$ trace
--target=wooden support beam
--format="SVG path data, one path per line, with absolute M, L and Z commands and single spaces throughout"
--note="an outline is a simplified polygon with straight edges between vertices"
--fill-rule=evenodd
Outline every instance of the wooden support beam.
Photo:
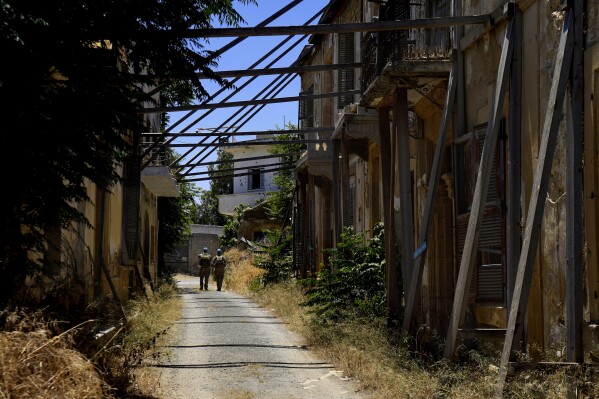
M 337 97 L 343 95 L 353 95 L 360 94 L 361 90 L 348 90 L 350 91 L 322 93 L 310 95 L 273 98 L 258 99 L 242 101 L 222 102 L 209 104 L 207 103 L 190 105 L 167 107 L 143 108 L 138 110 L 138 113 L 143 114 L 153 113 L 172 112 L 207 109 L 213 109 L 237 107 L 241 107 L 251 105 L 269 104 L 278 103 L 291 102 L 309 99 L 316 99 Z
M 218 130 L 232 122 L 230 125 L 236 126 L 235 131 L 239 130 L 259 112 L 267 105 L 265 104 L 258 106 L 256 105 L 248 107 L 243 107 L 235 112 L 223 122 L 221 124 L 217 129 Z M 255 99 L 260 97 L 264 94 L 266 98 L 274 97 L 282 92 L 293 80 L 286 81 L 284 80 L 275 85 L 270 91 L 266 92 L 270 86 L 270 84 L 253 97 Z M 212 148 L 206 155 L 202 150 L 187 161 L 192 162 L 202 155 L 200 162 L 205 160 L 208 156 L 214 152 L 216 148 Z M 191 153 L 193 149 L 189 150 L 174 161 L 173 164 L 177 163 Z M 245 112 L 240 117 L 239 114 L 245 110 Z M 203 143 L 206 140 L 202 140 Z M 199 119 L 199 117 L 194 123 Z
M 262 27 L 266 26 L 293 8 L 301 3 L 304 0 L 292 0 L 291 2 L 280 9 L 256 25 L 258 27 Z M 212 54 L 209 59 L 210 61 L 215 59 L 219 57 L 227 51 L 244 41 L 248 37 L 238 37 L 223 46 Z M 171 80 L 161 84 L 149 93 L 151 95 L 155 94 L 161 91 L 171 83 Z M 319 12 L 319 14 L 323 12 L 324 8 Z
M 281 26 L 259 27 L 221 28 L 197 29 L 162 31 L 153 31 L 147 30 L 138 34 L 142 37 L 150 39 L 154 37 L 163 39 L 170 38 L 199 38 L 222 37 L 265 36 L 288 35 L 316 35 L 340 33 L 367 32 L 372 32 L 404 30 L 423 28 L 438 28 L 463 25 L 482 24 L 490 22 L 490 13 L 480 15 L 428 18 L 404 20 L 358 23 L 332 24 L 323 24 L 304 26 Z
M 118 296 L 118 294 L 114 285 L 111 277 L 103 258 L 99 260 L 104 275 L 106 279 L 110 289 L 113 296 L 113 299 L 117 305 L 125 322 L 127 321 L 127 317 L 121 301 Z
M 249 157 L 239 158 L 235 161 L 249 161 L 266 159 L 277 158 L 281 158 L 294 156 L 298 156 L 302 154 L 302 152 L 292 152 L 294 153 L 276 154 L 272 154 L 263 156 Z M 176 165 L 181 168 L 186 167 L 197 167 L 227 163 L 235 163 L 231 160 L 216 160 L 218 161 L 203 162 L 188 164 Z
M 229 174 L 225 171 L 223 171 L 222 174 L 215 175 L 210 177 L 200 178 L 191 178 L 193 179 L 184 178 L 184 176 L 178 177 L 177 180 L 183 182 L 191 182 L 206 181 L 216 179 L 236 177 L 252 175 L 254 172 L 241 173 Z M 261 170 L 261 174 L 274 172 L 286 170 L 291 170 L 296 168 L 294 164 L 293 166 L 281 167 Z
M 405 336 L 409 335 L 413 314 L 418 296 L 427 252 L 427 248 L 428 236 L 433 218 L 436 199 L 437 188 L 441 177 L 444 151 L 449 129 L 449 124 L 455 102 L 457 81 L 456 83 L 457 62 L 455 63 L 450 73 L 445 104 L 443 112 L 430 175 L 427 195 L 425 203 L 424 211 L 420 225 L 420 232 L 418 242 L 418 249 L 423 248 L 421 254 L 415 258 L 413 271 L 408 289 L 406 293 L 405 308 L 402 329 L 402 335 Z
M 342 223 L 344 228 L 352 226 L 350 222 L 353 210 L 350 206 L 350 186 L 349 147 L 349 140 L 347 132 L 347 127 L 342 131 L 341 142 L 341 190 L 343 201 L 342 207 L 343 211 Z
M 510 81 L 509 114 L 508 145 L 507 197 L 506 244 L 506 284 L 507 308 L 510 308 L 521 245 L 521 209 L 522 205 L 521 192 L 521 131 L 522 109 L 522 21 L 519 9 L 514 14 L 513 25 L 515 39 L 512 60 L 512 71 Z
M 465 103 L 466 99 L 464 63 L 464 55 L 463 50 L 460 45 L 460 41 L 464 36 L 464 26 L 456 26 L 454 29 L 454 35 L 455 39 L 453 43 L 454 47 L 453 51 L 454 55 L 453 59 L 455 60 L 454 83 L 456 90 L 456 113 L 454 122 L 455 130 L 453 134 L 454 140 L 466 133 L 466 112 Z M 463 7 L 462 2 L 455 1 L 453 5 L 453 15 L 458 16 L 463 14 Z M 474 29 L 480 25 L 470 27 Z
M 489 184 L 490 177 L 497 140 L 499 133 L 505 94 L 510 73 L 514 39 L 513 34 L 513 21 L 510 21 L 506 30 L 498 72 L 493 102 L 489 110 L 488 123 L 473 198 L 467 231 L 454 298 L 448 333 L 444 350 L 444 357 L 449 360 L 454 356 L 458 338 L 458 330 L 463 322 L 466 311 L 468 295 L 472 273 L 476 262 L 478 242 Z
M 217 138 L 220 136 L 226 136 L 230 137 L 243 136 L 279 135 L 283 134 L 287 135 L 317 133 L 333 133 L 336 129 L 329 127 L 322 127 L 318 128 L 295 129 L 285 130 L 277 130 L 255 131 L 241 132 L 237 131 L 233 132 L 225 132 L 215 131 L 216 129 L 211 133 L 186 132 L 170 133 L 162 133 L 158 132 L 154 133 L 150 132 L 142 133 L 141 137 L 197 137 L 210 137 Z M 232 128 L 230 127 L 226 129 Z
M 240 129 L 241 127 L 237 122 L 228 127 L 228 123 L 238 115 L 247 107 L 243 107 L 232 114 L 214 130 L 219 131 L 225 128 L 225 132 L 234 129 L 235 131 Z M 269 89 L 274 86 L 275 88 L 281 85 L 288 85 L 292 80 L 288 78 L 288 82 L 284 83 L 285 79 L 281 75 L 271 82 L 252 98 L 254 100 L 260 98 Z M 142 155 L 143 158 L 152 151 L 157 146 L 165 145 L 173 141 L 173 136 L 163 141 L 157 141 L 147 148 Z M 190 129 L 216 109 L 210 109 L 185 127 L 183 131 Z M 165 133 L 171 132 L 174 128 L 196 112 L 197 110 L 190 111 L 166 130 Z M 242 90 L 251 80 L 246 82 L 240 87 L 236 87 L 234 91 L 221 100 L 218 104 L 224 104 L 234 95 Z M 189 150 L 188 152 L 178 157 L 173 163 L 177 163 L 189 154 Z M 208 102 L 214 98 L 214 95 L 202 101 L 202 104 L 208 104 Z M 152 156 L 142 167 L 142 169 L 149 165 L 149 164 L 153 159 Z M 239 118 L 237 121 L 241 120 L 243 118 Z M 207 138 L 202 140 L 203 143 Z M 268 94 L 264 97 L 268 98 Z
M 301 278 L 303 279 L 307 278 L 307 269 L 306 265 L 307 257 L 307 243 L 308 219 L 307 211 L 308 207 L 307 200 L 307 189 L 306 187 L 307 183 L 305 174 L 298 174 L 298 178 L 300 190 L 300 194 L 299 198 L 300 202 L 300 214 L 301 238 L 302 257 L 301 262 Z
M 499 5 L 490 15 L 489 21 L 484 24 L 477 25 L 468 31 L 469 32 L 459 40 L 459 48 L 463 51 L 471 46 L 483 37 L 484 35 L 503 21 L 512 17 L 517 4 L 512 0 L 506 0 L 503 4 Z
M 332 150 L 331 155 L 333 186 L 334 221 L 335 245 L 338 241 L 343 230 L 342 223 L 341 210 L 342 206 L 340 193 L 341 189 L 341 179 L 339 167 L 340 144 L 340 140 L 332 140 Z
M 390 121 L 388 108 L 380 108 L 379 113 L 380 145 L 381 159 L 381 173 L 383 193 L 383 204 L 385 247 L 386 270 L 387 288 L 387 320 L 389 331 L 395 331 L 400 319 L 400 303 L 399 284 L 395 244 L 394 199 L 393 180 L 394 159 L 392 159 Z
M 572 64 L 569 83 L 571 91 L 569 105 L 567 137 L 567 179 L 566 183 L 567 203 L 567 234 L 566 238 L 567 256 L 567 296 L 566 300 L 567 346 L 567 359 L 572 362 L 584 362 L 584 357 L 582 329 L 584 300 L 583 299 L 583 253 L 584 247 L 583 224 L 583 158 L 584 88 L 584 0 L 573 0 L 573 7 L 572 11 L 573 47 Z
M 270 145 L 289 144 L 312 144 L 330 142 L 330 139 L 324 139 L 322 140 L 280 140 L 258 141 L 251 140 L 235 142 L 189 143 L 170 143 L 166 147 L 179 148 L 217 147 L 246 147 Z
M 538 159 L 533 181 L 531 196 L 528 208 L 522 247 L 510 310 L 507 328 L 496 389 L 496 398 L 502 398 L 514 342 L 521 339 L 524 317 L 526 312 L 536 252 L 540 234 L 544 209 L 555 149 L 560 123 L 562 119 L 562 110 L 568 82 L 573 50 L 572 17 L 570 10 L 565 18 L 560 40 L 552 83 L 550 90 L 539 150 Z
M 201 172 L 197 172 L 189 173 L 185 176 L 198 176 L 212 174 L 216 174 L 233 172 L 237 172 L 243 170 L 248 171 L 246 170 L 251 169 L 254 167 L 267 168 L 271 168 L 283 166 L 294 166 L 296 165 L 291 165 L 287 162 L 279 162 L 277 163 L 273 163 L 265 164 L 261 163 L 260 165 L 239 167 L 222 170 L 216 170 L 212 171 L 206 170 Z
M 308 262 L 310 277 L 314 278 L 316 270 L 315 265 L 315 259 L 317 251 L 315 249 L 315 245 L 317 244 L 316 225 L 316 203 L 315 184 L 314 175 L 310 174 L 308 175 L 309 189 L 309 236 L 307 242 L 309 250 L 308 253 Z
M 396 152 L 398 159 L 398 166 L 400 197 L 400 231 L 401 263 L 403 286 L 403 295 L 407 297 L 414 263 L 413 252 L 414 254 L 414 225 L 412 195 L 412 183 L 410 161 L 410 146 L 409 139 L 410 135 L 408 123 L 408 106 L 407 89 L 403 88 L 397 88 L 394 94 L 393 113 L 396 142 Z
M 270 75 L 292 73 L 302 74 L 305 73 L 327 71 L 343 69 L 360 68 L 362 64 L 359 62 L 352 62 L 354 63 L 334 64 L 309 65 L 269 68 L 253 69 L 235 70 L 215 71 L 215 74 L 221 78 L 232 77 L 263 76 Z M 209 79 L 211 78 L 202 73 L 197 73 L 198 78 L 203 79 Z
M 248 69 L 254 68 L 273 54 L 287 42 L 292 39 L 292 36 L 288 36 L 270 50 L 258 60 L 251 65 Z M 219 103 L 223 103 L 227 101 L 233 96 L 251 83 L 257 77 L 252 77 L 241 85 L 237 87 L 223 99 Z M 304 38 L 301 37 L 268 64 L 267 67 L 274 65 L 277 61 L 288 53 L 292 49 L 301 43 Z M 166 129 L 167 133 L 172 131 L 195 113 L 198 110 L 191 110 L 186 114 Z M 203 114 L 185 127 L 183 131 L 190 129 L 215 110 L 209 110 Z M 201 103 L 206 104 L 229 88 L 221 87 L 218 91 L 211 95 Z M 259 93 L 255 95 L 253 99 L 257 99 L 272 85 L 278 80 L 286 78 L 279 76 L 268 85 Z M 144 151 L 143 158 L 158 144 L 156 143 Z M 153 156 L 142 166 L 142 170 L 154 160 Z M 188 154 L 184 154 L 177 159 L 174 163 L 178 162 Z M 315 14 L 306 24 L 315 19 L 318 14 Z M 233 84 L 241 78 L 236 78 L 229 83 Z M 217 130 L 228 123 L 224 122 Z M 227 121 L 234 119 L 233 114 Z M 166 142 L 172 141 L 174 139 L 167 139 Z M 284 85 L 289 85 L 290 81 Z

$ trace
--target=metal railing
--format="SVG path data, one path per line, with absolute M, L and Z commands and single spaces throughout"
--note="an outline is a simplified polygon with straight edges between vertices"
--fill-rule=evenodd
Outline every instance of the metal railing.
M 165 148 L 160 146 L 155 146 L 151 151 L 147 153 L 141 161 L 142 166 L 143 165 L 150 160 L 152 161 L 146 166 L 151 167 L 168 166 Z M 139 153 L 140 155 L 144 154 L 147 149 L 152 147 L 153 142 L 151 141 L 140 143 L 139 148 Z
M 362 40 L 362 87 L 365 91 L 388 64 L 397 67 L 403 62 L 412 61 L 446 60 L 451 58 L 452 42 L 451 28 L 423 28 L 390 32 L 366 33 Z

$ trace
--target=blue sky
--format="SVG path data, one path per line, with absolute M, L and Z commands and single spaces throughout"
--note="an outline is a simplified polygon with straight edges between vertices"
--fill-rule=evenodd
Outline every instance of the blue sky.
M 228 70 L 247 69 L 287 36 L 274 36 L 272 37 L 250 37 L 222 55 L 215 70 Z M 297 124 L 297 102 L 266 105 L 262 110 L 242 127 L 239 131 L 254 131 L 274 129 L 290 121 Z M 282 8 L 291 1 L 258 0 L 258 5 L 244 5 L 235 0 L 235 6 L 246 22 L 241 26 L 255 26 Z M 302 25 L 327 4 L 329 0 L 305 0 L 268 25 L 270 26 Z M 230 117 L 239 108 L 222 108 L 214 111 L 191 129 L 185 131 L 218 127 Z M 250 100 L 274 79 L 276 74 L 257 78 L 249 85 L 234 96 L 228 101 L 237 101 Z M 283 67 L 291 65 L 297 58 L 307 41 L 305 40 L 271 67 Z M 300 90 L 300 79 L 296 77 L 277 97 L 297 96 Z M 217 50 L 235 38 L 212 38 L 206 45 L 206 49 Z M 255 68 L 264 68 L 300 37 L 295 37 L 274 54 Z M 174 128 L 172 132 L 179 132 L 207 111 L 201 109 L 180 125 Z M 215 93 L 220 86 L 204 79 L 203 84 L 209 93 Z M 170 113 L 170 123 L 173 124 L 188 112 Z M 217 103 L 233 91 L 228 90 L 215 98 L 212 102 Z M 177 139 L 175 142 L 197 142 L 198 138 Z M 209 188 L 209 181 L 195 183 L 202 188 Z M 245 76 L 235 84 L 239 86 L 251 78 Z M 189 148 L 175 148 L 178 153 L 183 154 Z M 190 160 L 196 152 L 187 155 L 186 160 Z M 195 168 L 194 172 L 204 171 L 206 168 Z M 215 153 L 205 160 L 215 159 Z M 251 139 L 251 136 L 243 139 Z

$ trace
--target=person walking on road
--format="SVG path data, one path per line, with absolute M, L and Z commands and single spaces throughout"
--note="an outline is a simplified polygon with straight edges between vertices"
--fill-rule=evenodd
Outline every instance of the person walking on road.
M 212 258 L 208 252 L 208 248 L 204 247 L 202 252 L 198 256 L 198 260 L 200 283 L 200 290 L 208 290 L 208 282 L 210 274 L 211 264 Z
M 217 286 L 217 291 L 221 291 L 223 281 L 225 272 L 225 269 L 227 265 L 227 261 L 222 254 L 222 250 L 219 248 L 216 256 L 212 258 L 212 262 L 211 263 L 214 275 L 216 280 Z

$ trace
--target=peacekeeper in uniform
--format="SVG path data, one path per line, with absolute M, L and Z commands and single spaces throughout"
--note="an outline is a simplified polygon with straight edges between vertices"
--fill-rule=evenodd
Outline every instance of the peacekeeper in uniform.
M 200 290 L 208 290 L 208 280 L 210 275 L 211 263 L 212 258 L 208 252 L 208 248 L 204 247 L 202 252 L 198 256 L 198 260 L 200 283 Z
M 212 262 L 211 262 L 214 275 L 216 279 L 217 287 L 217 291 L 221 291 L 223 281 L 227 262 L 222 254 L 222 250 L 219 248 L 216 256 L 212 258 Z

